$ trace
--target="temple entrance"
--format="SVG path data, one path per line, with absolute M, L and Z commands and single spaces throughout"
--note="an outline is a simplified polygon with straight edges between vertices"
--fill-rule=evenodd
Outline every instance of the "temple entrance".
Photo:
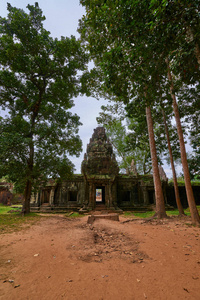
M 105 187 L 103 186 L 99 186 L 97 187 L 96 188 L 96 205 L 101 204 L 105 204 Z
M 45 189 L 42 191 L 41 200 L 41 204 L 47 204 L 48 203 L 49 205 L 50 195 L 50 189 Z

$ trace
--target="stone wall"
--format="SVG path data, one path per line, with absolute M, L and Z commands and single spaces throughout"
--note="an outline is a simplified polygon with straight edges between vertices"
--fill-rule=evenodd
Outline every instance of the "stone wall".
M 176 202 L 174 190 L 174 187 L 170 185 L 168 185 L 166 190 L 167 194 L 168 203 L 172 206 L 175 207 L 177 207 Z M 179 186 L 179 191 L 181 202 L 184 208 L 187 208 L 188 206 L 186 191 L 185 186 Z M 200 186 L 193 185 L 192 187 L 196 204 L 196 205 L 200 205 Z

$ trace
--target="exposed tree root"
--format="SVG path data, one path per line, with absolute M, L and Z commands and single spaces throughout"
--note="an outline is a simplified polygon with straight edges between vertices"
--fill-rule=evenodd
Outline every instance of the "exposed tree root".
M 138 218 L 133 218 L 135 219 L 130 219 L 120 222 L 120 223 L 124 224 L 125 223 L 137 221 L 140 221 L 144 219 Z
M 171 218 L 165 215 L 161 216 L 158 217 L 158 215 L 156 212 L 154 215 L 148 218 L 144 219 L 141 218 L 129 219 L 125 221 L 121 222 L 122 223 L 132 222 L 137 221 L 143 221 L 141 222 L 146 223 L 150 222 L 155 219 L 159 220 L 163 219 L 167 219 Z
M 153 221 L 151 220 L 157 219 L 163 219 L 160 217 L 158 218 L 158 214 L 156 212 L 154 215 L 150 217 L 145 219 L 144 221 L 143 219 L 143 223 L 147 223 Z M 165 218 L 166 218 L 166 217 L 165 216 Z

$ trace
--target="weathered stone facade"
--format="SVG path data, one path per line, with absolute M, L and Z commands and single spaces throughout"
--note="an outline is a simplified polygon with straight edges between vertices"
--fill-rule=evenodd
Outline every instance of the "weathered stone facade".
M 94 132 L 87 147 L 81 169 L 82 175 L 74 175 L 73 179 L 57 184 L 50 182 L 48 186 L 41 190 L 40 193 L 33 195 L 31 202 L 31 207 L 37 209 L 44 208 L 44 207 L 52 210 L 67 209 L 82 210 L 82 211 L 100 208 L 114 210 L 127 209 L 131 209 L 143 207 L 148 207 L 155 203 L 153 180 L 152 176 L 141 176 L 134 172 L 130 175 L 119 174 L 119 170 L 111 144 L 107 138 L 104 127 L 97 127 Z M 97 194 L 100 190 L 101 200 L 97 201 Z
M 0 183 L 0 203 L 4 205 L 11 205 L 12 199 L 13 199 L 13 195 L 10 191 L 9 188 L 9 184 L 5 183 Z

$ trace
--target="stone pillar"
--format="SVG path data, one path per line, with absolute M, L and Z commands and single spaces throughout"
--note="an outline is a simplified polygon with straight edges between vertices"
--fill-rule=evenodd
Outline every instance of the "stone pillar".
M 94 209 L 95 204 L 94 203 L 94 202 L 95 198 L 94 200 L 95 194 L 94 187 L 95 187 L 93 183 L 89 183 L 89 202 L 88 207 L 92 209 Z
M 84 185 L 83 194 L 84 192 L 83 197 L 84 195 L 83 202 L 83 207 L 86 208 L 88 207 L 89 201 L 89 184 L 88 184 L 86 179 L 84 177 Z
M 167 185 L 166 181 L 165 183 L 164 181 L 162 185 L 163 189 L 163 194 L 165 202 L 165 204 L 168 204 L 166 191 Z
M 54 205 L 54 199 L 55 191 L 55 187 L 52 187 L 51 191 L 50 192 L 49 203 L 51 206 Z
M 59 195 L 58 193 L 59 196 L 58 201 L 58 205 L 59 207 L 62 203 L 62 188 L 63 188 L 61 184 L 59 191 Z
M 144 201 L 144 205 L 148 205 L 149 203 L 149 198 L 148 191 L 146 186 L 142 186 L 143 197 Z
M 40 192 L 37 192 L 36 197 L 36 202 L 39 207 L 40 201 Z
M 31 193 L 31 197 L 30 201 L 31 205 L 32 203 L 35 204 L 36 202 L 36 197 L 35 193 Z
M 39 206 L 39 192 L 35 192 L 37 193 L 32 193 L 31 195 L 30 204 L 33 206 Z
M 113 207 L 113 203 L 112 188 L 112 183 L 110 182 L 108 186 L 108 203 L 107 207 L 109 208 Z

